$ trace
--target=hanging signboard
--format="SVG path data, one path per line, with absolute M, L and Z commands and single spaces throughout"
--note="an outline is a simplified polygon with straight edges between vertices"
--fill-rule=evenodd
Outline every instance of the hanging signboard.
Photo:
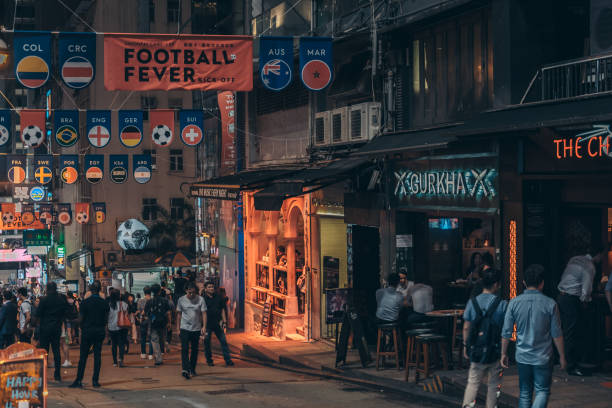
M 59 33 L 59 62 L 61 69 L 60 73 L 65 84 L 70 87 L 76 89 L 83 88 L 89 85 L 94 78 L 95 73 L 96 37 L 96 33 Z
M 51 61 L 51 32 L 42 32 L 24 31 L 22 32 L 15 32 L 14 38 L 15 72 L 17 80 L 24 86 L 28 88 L 38 88 L 44 85 L 49 78 Z
M 196 185 L 190 185 L 190 191 L 191 197 L 206 198 L 210 198 L 226 200 L 237 201 L 240 196 L 240 190 L 237 188 L 231 188 L 216 186 Z
M 202 142 L 204 134 L 203 131 L 203 111 L 193 110 L 182 110 L 179 114 L 180 122 L 181 138 L 184 144 L 191 147 L 196 146 Z
M 331 83 L 333 74 L 332 71 L 332 39 L 328 37 L 302 37 L 300 40 L 300 52 L 299 56 L 300 62 L 300 70 L 302 82 L 309 90 L 316 91 L 320 91 L 324 89 Z
M 110 176 L 112 181 L 119 184 L 123 183 L 127 180 L 128 176 L 128 155 L 110 155 L 109 160 Z
M 104 34 L 104 80 L 106 90 L 135 90 L 139 91 L 154 90 L 220 90 L 251 91 L 253 83 L 252 48 L 252 36 L 219 36 L 148 34 Z
M 264 37 L 260 38 L 259 64 L 261 81 L 268 90 L 279 91 L 287 87 L 292 82 L 293 54 L 293 37 Z
M 87 110 L 87 125 L 88 139 L 91 145 L 97 148 L 101 148 L 106 146 L 110 142 L 111 136 L 110 129 L 111 131 L 111 112 L 106 110 Z
M 0 406 L 8 408 L 19 408 L 23 407 L 32 408 L 46 408 L 47 389 L 46 372 L 46 351 L 42 349 L 38 349 L 27 343 L 16 343 L 0 351 L 0 393 Z
M 78 131 L 79 127 L 79 114 L 78 110 L 58 110 L 54 112 L 55 132 L 55 142 L 61 147 L 69 147 L 74 145 L 78 141 L 79 137 Z
M 23 231 L 23 240 L 24 246 L 51 246 L 51 231 L 47 229 L 42 230 L 33 230 Z
M 7 109 L 8 110 L 0 110 L 0 151 L 5 152 L 11 147 L 10 140 L 12 126 L 11 128 L 11 111 Z
M 218 93 L 218 104 L 221 117 L 222 128 L 221 131 L 221 140 L 222 144 L 221 149 L 221 167 L 220 171 L 221 175 L 225 175 L 230 174 L 236 171 L 236 157 L 235 134 L 235 96 L 233 92 L 228 91 Z

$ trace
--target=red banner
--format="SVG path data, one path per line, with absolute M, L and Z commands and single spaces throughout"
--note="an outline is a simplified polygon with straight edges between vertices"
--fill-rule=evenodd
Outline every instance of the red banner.
M 176 89 L 191 90 L 218 90 L 251 91 L 253 84 L 252 36 L 173 35 L 165 34 L 104 34 L 104 80 L 106 90 L 172 90 Z
M 169 146 L 173 142 L 175 125 L 174 126 L 175 115 L 174 110 L 151 110 L 149 113 L 149 119 L 151 138 L 154 144 L 163 147 Z
M 21 141 L 28 147 L 38 147 L 45 142 L 46 128 L 45 124 L 46 122 L 45 110 L 22 110 L 20 113 L 20 130 Z
M 235 124 L 235 96 L 233 92 L 228 91 L 218 93 L 218 102 L 222 125 L 221 128 L 222 149 L 221 154 L 221 167 L 220 171 L 221 175 L 231 174 L 235 172 L 236 168 L 236 156 L 235 133 L 236 129 Z

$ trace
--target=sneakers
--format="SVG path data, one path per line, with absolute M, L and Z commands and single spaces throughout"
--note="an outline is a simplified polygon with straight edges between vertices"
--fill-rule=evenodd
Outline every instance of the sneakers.
M 94 381 L 93 380 L 92 385 L 94 388 L 98 388 L 101 387 L 100 383 L 98 381 Z
M 198 374 L 194 371 L 196 370 L 191 370 L 190 373 L 191 377 L 196 377 L 197 375 Z
M 121 368 L 125 367 L 124 366 L 123 361 L 120 360 L 118 366 Z
M 188 380 L 191 379 L 190 371 L 189 373 L 187 370 L 183 370 L 182 373 L 181 373 L 184 378 Z
M 212 366 L 210 367 L 214 366 L 214 362 L 211 360 L 209 361 L 207 361 L 208 366 Z
M 70 361 L 68 360 L 67 360 L 62 364 L 62 367 L 68 368 L 66 367 L 72 367 L 72 365 Z
M 118 366 L 117 363 L 113 363 L 113 367 L 117 367 Z
M 146 354 L 142 354 L 141 352 L 140 357 L 140 359 L 146 359 L 147 357 L 147 355 Z
M 82 388 L 83 386 L 81 382 L 79 381 L 74 381 L 73 383 L 69 385 L 69 388 Z M 94 387 L 96 386 L 94 383 Z M 99 387 L 99 384 L 98 385 Z
M 228 360 L 227 362 L 226 360 L 226 366 L 233 366 L 235 365 L 233 361 L 232 360 Z
M 153 355 L 148 355 L 148 360 L 153 360 Z

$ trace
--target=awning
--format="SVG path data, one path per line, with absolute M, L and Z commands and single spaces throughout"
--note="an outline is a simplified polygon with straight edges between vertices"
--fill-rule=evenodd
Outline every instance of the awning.
M 488 111 L 480 114 L 468 121 L 433 128 L 383 134 L 375 138 L 353 154 L 357 156 L 382 154 L 392 152 L 415 150 L 426 150 L 445 147 L 450 143 L 464 136 L 475 136 L 488 134 L 514 132 L 540 128 L 592 123 L 612 120 L 612 96 L 591 96 L 564 101 L 540 102 L 511 106 L 503 109 Z

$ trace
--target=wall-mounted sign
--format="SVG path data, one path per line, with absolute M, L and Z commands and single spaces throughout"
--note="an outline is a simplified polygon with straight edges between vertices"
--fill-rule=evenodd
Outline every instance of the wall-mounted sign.
M 57 246 L 56 251 L 56 264 L 58 269 L 63 270 L 65 266 L 65 247 L 63 246 Z
M 567 159 L 571 158 L 580 159 L 584 159 L 604 157 L 612 157 L 612 152 L 610 149 L 610 137 L 612 133 L 609 125 L 593 125 L 593 129 L 588 131 L 577 134 L 575 137 L 566 137 L 553 139 L 557 159 Z
M 27 253 L 26 249 L 20 248 L 15 250 L 7 249 L 0 249 L 0 262 L 28 262 L 32 261 L 32 256 Z
M 226 200 L 230 200 L 237 201 L 239 198 L 239 189 L 232 188 L 205 186 L 192 185 L 190 188 L 190 192 L 192 197 L 208 198 L 212 198 Z
M 25 246 L 51 246 L 51 230 L 27 230 L 23 232 L 23 241 Z
M 10 408 L 19 408 L 23 407 L 34 408 L 45 408 L 47 395 L 46 370 L 46 352 L 42 349 L 37 349 L 32 345 L 25 343 L 17 343 L 8 347 L 0 352 L 0 383 L 3 385 L 0 388 L 0 406 Z
M 497 170 L 489 168 L 479 168 L 477 169 L 435 170 L 414 171 L 406 169 L 395 171 L 396 185 L 394 194 L 401 199 L 420 198 L 466 198 L 478 200 L 493 199 L 498 195 L 495 186 L 497 175 Z

